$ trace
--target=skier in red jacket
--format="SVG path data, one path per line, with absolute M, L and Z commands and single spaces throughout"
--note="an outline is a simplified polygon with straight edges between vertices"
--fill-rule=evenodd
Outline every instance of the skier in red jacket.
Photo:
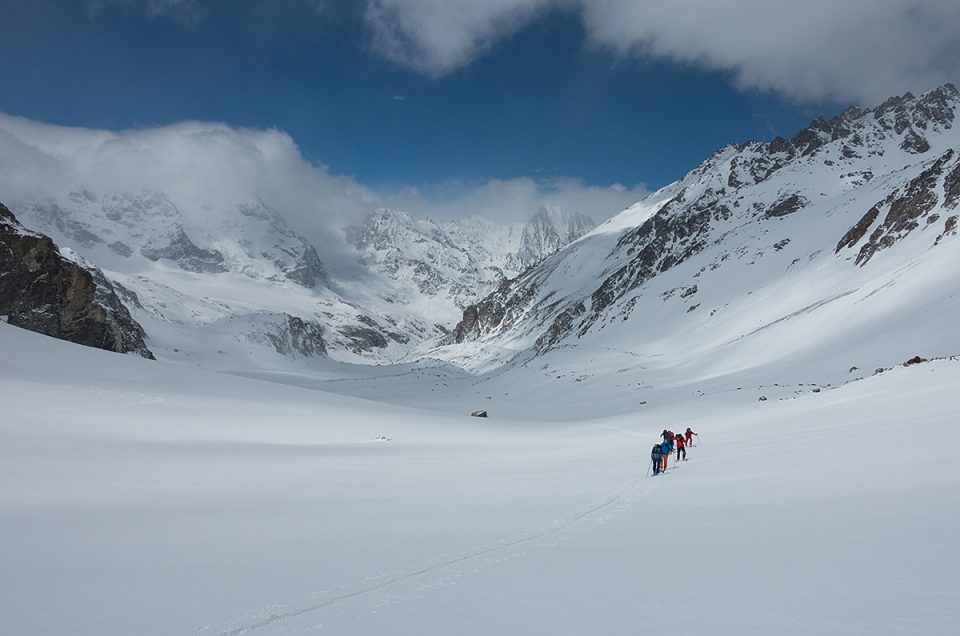
M 689 426 L 685 431 L 686 444 L 693 446 L 693 436 L 698 435 L 697 433 L 693 432 Z
M 675 435 L 676 445 L 676 459 L 679 463 L 682 455 L 683 462 L 687 460 L 686 455 L 684 436 L 682 435 Z

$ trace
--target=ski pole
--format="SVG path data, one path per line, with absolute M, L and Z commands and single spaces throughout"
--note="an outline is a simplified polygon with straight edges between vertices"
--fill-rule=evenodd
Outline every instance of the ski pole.
M 650 463 L 648 466 L 648 470 L 646 476 L 649 477 L 652 469 L 653 464 L 653 460 L 651 459 Z

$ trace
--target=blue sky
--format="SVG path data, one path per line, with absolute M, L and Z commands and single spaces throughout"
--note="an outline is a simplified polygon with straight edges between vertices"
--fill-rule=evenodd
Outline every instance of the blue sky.
M 859 60 L 863 50 L 777 56 L 781 48 L 774 36 L 744 47 L 740 35 L 721 25 L 701 32 L 705 20 L 656 23 L 625 0 L 602 0 L 581 6 L 577 0 L 449 0 L 70 0 L 0 0 L 4 19 L 0 20 L 0 112 L 48 123 L 113 130 L 164 125 L 184 120 L 216 121 L 239 127 L 276 128 L 289 132 L 306 158 L 381 192 L 408 187 L 442 192 L 456 183 L 468 188 L 495 179 L 570 177 L 592 185 L 660 186 L 672 181 L 725 143 L 793 134 L 818 114 L 831 115 L 851 101 L 865 102 L 951 77 L 957 66 L 940 59 L 956 45 L 956 35 L 925 34 L 930 54 L 897 75 L 844 67 L 844 60 Z M 739 3 L 759 21 L 743 30 L 743 39 L 769 29 L 763 20 L 780 20 L 778 12 L 766 17 L 749 0 L 736 0 L 727 5 L 731 13 Z M 902 13 L 892 9 L 877 33 L 905 31 Z M 858 15 L 834 11 L 841 28 L 860 29 Z M 952 3 L 929 1 L 918 6 L 950 12 Z M 805 26 L 800 17 L 792 21 L 796 29 L 818 29 L 818 19 Z M 911 28 L 928 30 L 940 13 Z M 851 36 L 849 46 L 879 47 Z M 837 33 L 825 33 L 823 42 L 836 42 Z M 868 51 L 881 66 L 885 54 Z M 721 33 L 716 42 L 701 34 Z
M 117 6 L 92 13 L 80 2 L 15 2 L 1 28 L 6 51 L 0 69 L 0 111 L 57 124 L 114 129 L 200 119 L 254 127 L 278 127 L 290 133 L 308 157 L 372 185 L 386 188 L 459 179 L 507 178 L 517 176 L 578 176 L 589 182 L 664 185 L 726 143 L 795 132 L 818 113 L 838 110 L 835 103 L 794 103 L 769 92 L 736 90 L 727 74 L 661 61 L 622 59 L 585 47 L 583 28 L 575 15 L 558 11 L 497 43 L 487 55 L 449 75 L 434 79 L 386 60 L 372 52 L 357 5 L 335 4 L 319 12 L 307 2 L 245 3 L 243 10 L 213 2 L 200 18 L 186 24 L 172 15 L 151 16 L 132 7 Z

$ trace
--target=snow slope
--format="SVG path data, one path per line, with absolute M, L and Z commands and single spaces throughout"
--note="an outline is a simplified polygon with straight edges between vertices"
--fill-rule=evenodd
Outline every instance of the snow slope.
M 595 399 L 596 418 L 567 424 L 471 418 L 397 407 L 101 352 L 0 325 L 0 537 L 0 622 L 9 634 L 260 634 L 297 633 L 488 634 L 635 633 L 667 628 L 679 634 L 952 633 L 960 625 L 958 555 L 952 548 L 960 474 L 950 456 L 960 439 L 959 361 L 945 360 L 894 370 L 829 390 L 764 403 L 737 401 L 733 392 L 665 403 L 631 415 L 604 417 L 604 400 Z M 702 435 L 688 462 L 659 479 L 644 477 L 650 445 L 664 426 L 691 426 Z M 513 408 L 533 415 L 538 405 L 518 396 Z M 556 402 L 583 399 L 557 387 Z
M 470 323 L 455 330 L 459 341 L 429 354 L 472 370 L 488 371 L 519 364 L 551 365 L 546 353 L 567 348 L 576 349 L 583 373 L 590 375 L 591 359 L 605 351 L 622 353 L 624 374 L 643 385 L 698 381 L 751 373 L 772 383 L 836 383 L 849 379 L 852 366 L 861 376 L 916 355 L 931 357 L 960 353 L 960 336 L 952 327 L 960 317 L 960 288 L 954 273 L 960 264 L 957 228 L 960 215 L 960 93 L 951 84 L 924 95 L 894 98 L 872 110 L 848 109 L 831 121 L 818 120 L 792 139 L 722 148 L 695 170 L 602 225 L 479 302 Z

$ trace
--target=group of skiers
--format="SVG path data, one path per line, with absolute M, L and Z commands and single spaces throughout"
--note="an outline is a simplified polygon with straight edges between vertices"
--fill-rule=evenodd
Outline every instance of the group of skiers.
M 662 442 L 654 445 L 651 454 L 652 467 L 654 477 L 666 471 L 669 457 L 676 449 L 676 461 L 686 461 L 686 446 L 693 446 L 693 437 L 698 435 L 689 426 L 684 433 L 676 434 L 666 429 L 661 434 Z

